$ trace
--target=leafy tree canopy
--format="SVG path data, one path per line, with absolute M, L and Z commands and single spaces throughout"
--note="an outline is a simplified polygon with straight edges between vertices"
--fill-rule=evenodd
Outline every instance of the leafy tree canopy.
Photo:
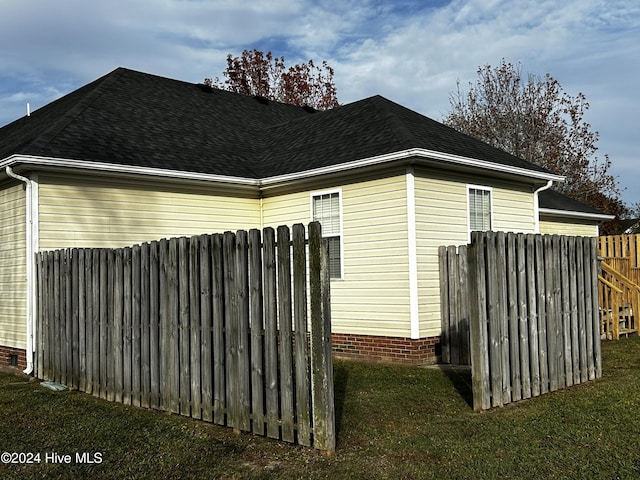
M 266 53 L 256 49 L 252 50 L 244 50 L 240 57 L 227 56 L 227 67 L 223 74 L 225 78 L 224 83 L 217 77 L 213 79 L 209 78 L 205 79 L 205 84 L 221 89 L 243 94 L 259 96 L 273 100 L 301 106 L 309 106 L 319 110 L 323 110 L 333 108 L 339 105 L 337 97 L 336 87 L 333 79 L 334 71 L 325 60 L 319 67 L 312 61 L 287 67 L 283 56 L 275 57 L 270 51 Z
M 621 200 L 617 178 L 610 173 L 611 162 L 606 154 L 602 160 L 595 156 L 599 134 L 583 119 L 589 105 L 583 92 L 573 97 L 565 92 L 558 81 L 548 74 L 543 77 L 531 74 L 523 77 L 520 63 L 516 66 L 503 60 L 497 68 L 486 65 L 477 69 L 478 79 L 473 83 L 469 82 L 469 92 L 463 93 L 458 82 L 457 91 L 450 95 L 451 112 L 444 118 L 444 123 L 462 132 L 480 139 L 523 159 L 566 177 L 566 181 L 554 188 L 577 200 L 614 215 L 623 216 L 629 211 Z

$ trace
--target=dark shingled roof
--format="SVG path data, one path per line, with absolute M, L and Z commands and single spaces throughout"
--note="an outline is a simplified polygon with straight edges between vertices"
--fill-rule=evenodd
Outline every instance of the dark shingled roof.
M 70 159 L 251 178 L 262 178 L 340 164 L 413 148 L 426 149 L 545 173 L 549 172 L 379 96 L 375 96 L 330 110 L 316 112 L 310 109 L 232 93 L 125 69 L 119 68 L 93 82 L 0 129 L 0 159 L 16 154 Z
M 603 215 L 602 211 L 581 202 L 573 199 L 561 193 L 551 189 L 541 191 L 538 195 L 539 207 L 543 209 L 577 212 L 590 214 Z

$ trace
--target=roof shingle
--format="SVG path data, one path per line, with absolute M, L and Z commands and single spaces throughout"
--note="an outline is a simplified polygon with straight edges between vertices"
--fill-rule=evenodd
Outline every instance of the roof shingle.
M 419 148 L 547 173 L 545 169 L 522 160 L 379 96 L 375 96 L 330 110 L 317 112 L 304 108 L 233 93 L 125 69 L 118 69 L 0 129 L 0 159 L 15 154 L 51 157 L 251 178 L 261 178 L 340 164 L 413 148 Z

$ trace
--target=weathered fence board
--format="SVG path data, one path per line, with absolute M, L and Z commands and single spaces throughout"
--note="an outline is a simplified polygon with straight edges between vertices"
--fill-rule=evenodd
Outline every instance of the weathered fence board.
M 598 292 L 598 266 L 595 238 L 485 232 L 473 232 L 471 245 L 465 247 L 440 247 L 441 303 L 443 310 L 443 362 L 464 361 L 465 355 L 457 351 L 461 344 L 460 338 L 470 339 L 470 352 L 473 380 L 474 408 L 479 410 L 502 405 L 601 377 Z M 461 320 L 461 302 L 469 302 L 468 327 Z
M 37 375 L 110 400 L 172 412 L 287 441 L 326 450 L 335 450 L 335 415 L 333 401 L 333 370 L 331 355 L 330 304 L 327 243 L 322 238 L 319 223 L 309 225 L 308 255 L 304 225 L 294 225 L 292 236 L 288 227 L 270 228 L 221 234 L 166 239 L 120 249 L 77 249 L 38 253 Z

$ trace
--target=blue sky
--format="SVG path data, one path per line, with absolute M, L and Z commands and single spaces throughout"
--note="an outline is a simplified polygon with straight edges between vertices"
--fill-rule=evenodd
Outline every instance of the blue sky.
M 0 15 L 0 126 L 25 115 L 27 101 L 34 110 L 120 66 L 192 82 L 200 82 L 206 77 L 221 76 L 228 52 L 238 56 L 243 49 L 272 50 L 277 56 L 284 55 L 289 65 L 311 59 L 326 60 L 334 67 L 339 99 L 342 104 L 379 94 L 439 121 L 450 111 L 449 96 L 459 79 L 463 88 L 476 79 L 479 65 L 498 65 L 501 60 L 522 64 L 523 72 L 556 77 L 568 94 L 585 93 L 590 104 L 586 119 L 600 135 L 598 156 L 610 155 L 613 174 L 619 177 L 623 200 L 630 204 L 640 202 L 640 2 L 625 0 L 395 0 L 268 0 L 111 0 L 107 2 L 89 2 L 85 0 L 1 0 Z

